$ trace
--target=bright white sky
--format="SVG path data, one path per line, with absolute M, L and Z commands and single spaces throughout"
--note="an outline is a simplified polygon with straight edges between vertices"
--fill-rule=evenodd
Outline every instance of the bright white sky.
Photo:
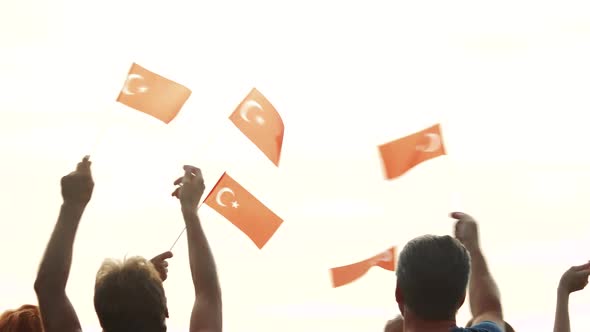
M 205 206 L 201 215 L 216 258 L 223 288 L 225 332 L 309 331 L 314 332 L 378 331 L 398 312 L 394 300 L 395 274 L 376 268 L 355 284 L 332 290 L 327 269 L 368 258 L 392 245 L 402 246 L 411 238 L 426 233 L 449 234 L 453 225 L 446 213 L 461 207 L 479 219 L 484 250 L 502 293 L 506 318 L 518 331 L 551 330 L 556 287 L 561 274 L 571 265 L 584 263 L 590 256 L 587 198 L 590 194 L 590 157 L 587 137 L 590 79 L 590 8 L 585 1 L 343 1 L 103 1 L 95 3 L 76 1 L 5 0 L 0 3 L 0 149 L 2 153 L 0 215 L 3 234 L 0 249 L 4 254 L 0 286 L 0 311 L 36 301 L 32 287 L 37 267 L 55 221 L 61 200 L 58 181 L 87 153 L 92 153 L 96 189 L 78 233 L 68 291 L 87 332 L 100 330 L 92 305 L 94 275 L 103 258 L 136 254 L 152 256 L 168 249 L 183 226 L 177 202 L 168 196 L 184 162 L 201 166 L 210 189 L 225 170 L 286 221 L 274 237 L 261 251 L 225 219 Z M 132 61 L 191 88 L 194 93 L 170 126 L 114 102 Z M 226 119 L 252 87 L 258 88 L 282 114 L 286 129 L 281 165 L 278 169 Z M 449 155 L 424 163 L 397 181 L 384 181 L 376 146 L 424 128 L 440 121 Z M 166 288 L 170 310 L 169 331 L 187 331 L 192 299 L 185 238 L 175 247 Z M 581 331 L 590 324 L 590 290 L 571 296 L 572 330 Z M 457 317 L 462 325 L 470 318 L 466 305 Z

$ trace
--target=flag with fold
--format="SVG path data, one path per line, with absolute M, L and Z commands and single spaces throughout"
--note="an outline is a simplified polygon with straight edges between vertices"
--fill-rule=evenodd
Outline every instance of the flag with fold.
M 167 124 L 173 120 L 179 112 L 191 94 L 191 90 L 182 85 L 152 72 L 134 63 L 133 63 L 118 97 L 117 101 L 127 106 L 152 116 Z
M 254 87 L 250 92 L 229 117 L 233 124 L 273 162 L 278 167 L 281 155 L 284 132 L 284 125 L 281 117 L 272 104 Z
M 446 154 L 445 147 L 443 143 L 440 125 L 436 125 L 418 132 L 379 146 L 379 150 L 386 179 L 393 179 L 402 175 L 419 164 L 426 161 Z
M 268 208 L 225 172 L 203 202 L 226 218 L 252 240 L 255 244 L 260 249 L 266 244 L 284 221 Z
M 396 248 L 395 246 L 375 256 L 357 263 L 331 269 L 332 283 L 334 288 L 348 284 L 358 279 L 367 273 L 372 267 L 377 266 L 389 271 L 394 271 L 396 259 L 395 260 Z

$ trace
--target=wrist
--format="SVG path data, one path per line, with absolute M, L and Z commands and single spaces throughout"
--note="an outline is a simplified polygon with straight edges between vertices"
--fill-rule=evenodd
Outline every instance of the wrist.
M 81 203 L 77 202 L 65 201 L 62 204 L 62 209 L 65 209 L 70 211 L 79 212 L 81 213 L 82 212 L 85 210 L 86 204 Z
M 197 206 L 196 206 L 192 204 L 181 204 L 181 210 L 183 214 L 196 214 L 197 210 Z
M 466 244 L 465 245 L 466 249 L 472 254 L 476 254 L 481 253 L 481 251 L 480 247 L 478 243 L 468 243 Z
M 557 291 L 558 292 L 558 296 L 567 297 L 568 297 L 570 293 L 568 289 L 563 284 L 559 283 Z

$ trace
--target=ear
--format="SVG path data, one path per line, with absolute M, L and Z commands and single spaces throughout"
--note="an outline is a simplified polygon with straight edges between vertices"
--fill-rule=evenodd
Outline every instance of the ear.
M 457 311 L 462 307 L 465 302 L 466 298 L 466 293 L 465 291 L 462 297 L 462 298 L 458 304 Z
M 398 307 L 399 309 L 403 316 L 404 310 L 404 300 L 402 292 L 399 286 L 397 283 L 395 293 L 396 302 L 398 303 Z

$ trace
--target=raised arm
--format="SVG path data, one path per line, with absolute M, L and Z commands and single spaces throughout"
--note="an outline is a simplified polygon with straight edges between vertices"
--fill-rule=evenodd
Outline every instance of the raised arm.
M 221 292 L 214 259 L 206 237 L 203 231 L 197 212 L 197 207 L 205 188 L 201 172 L 198 168 L 184 165 L 185 175 L 174 182 L 175 185 L 180 185 L 172 195 L 179 198 L 187 232 L 189 260 L 196 298 L 191 317 L 190 326 L 190 332 L 222 332 L 222 305 Z
M 78 225 L 87 204 L 91 197 L 94 185 L 90 169 L 91 163 L 87 155 L 78 165 L 77 170 L 62 178 L 61 182 L 63 201 L 58 219 L 41 262 L 34 286 L 37 296 L 45 332 L 74 332 L 81 331 L 81 326 L 75 311 L 66 294 L 65 290 L 71 266 L 73 245 Z
M 490 321 L 496 323 L 501 330 L 504 331 L 504 323 L 499 290 L 489 270 L 480 247 L 478 233 L 477 225 L 474 219 L 465 213 L 456 212 L 451 214 L 451 217 L 458 220 L 455 226 L 455 237 L 460 240 L 469 252 L 471 257 L 471 272 L 469 282 L 469 292 L 470 306 L 473 317 L 473 324 L 475 325 L 484 321 Z
M 590 274 L 590 263 L 572 267 L 563 274 L 560 280 L 557 293 L 557 300 L 554 327 L 554 332 L 570 332 L 569 309 L 569 297 L 570 293 L 584 289 L 588 283 L 588 279 Z

